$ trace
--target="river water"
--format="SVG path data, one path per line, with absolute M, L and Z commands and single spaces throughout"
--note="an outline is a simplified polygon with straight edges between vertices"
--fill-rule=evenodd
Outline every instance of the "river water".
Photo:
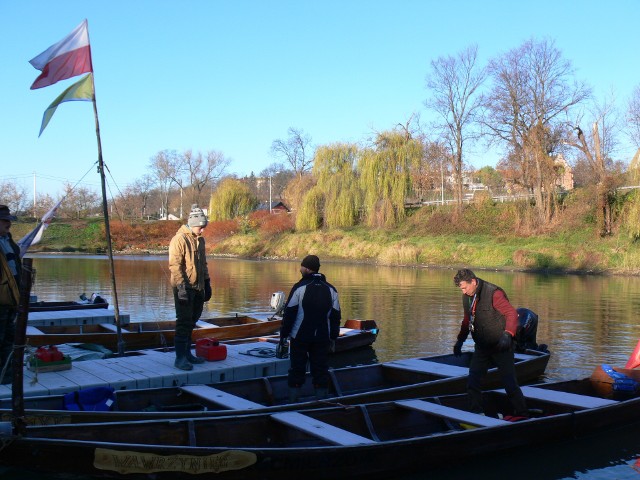
M 545 376 L 545 380 L 560 380 L 589 376 L 598 364 L 624 365 L 640 338 L 640 321 L 637 317 L 640 305 L 640 278 L 537 274 L 477 270 L 477 275 L 504 288 L 514 306 L 528 308 L 539 314 L 538 343 L 547 343 L 552 354 Z M 461 318 L 460 292 L 453 283 L 454 270 L 393 267 L 325 262 L 320 269 L 339 291 L 343 318 L 374 319 L 381 330 L 373 349 L 344 356 L 339 363 L 352 364 L 449 353 L 455 341 Z M 472 467 L 474 478 L 488 479 L 506 477 L 546 479 L 596 478 L 601 479 L 640 479 L 635 461 L 640 457 L 640 437 L 636 426 L 600 437 L 496 456 L 467 465 L 455 465 L 402 479 L 423 479 L 468 478 Z M 211 258 L 209 264 L 214 296 L 205 307 L 205 316 L 268 313 L 271 294 L 276 291 L 287 292 L 299 278 L 299 262 L 261 261 Z M 166 257 L 127 257 L 114 259 L 120 312 L 130 314 L 132 321 L 155 321 L 175 318 Z M 113 302 L 108 262 L 104 257 L 33 255 L 36 278 L 32 292 L 41 300 L 75 300 L 79 294 L 97 292 Z M 0 479 L 24 480 L 34 478 L 31 472 L 0 469 Z M 39 479 L 60 478 L 38 475 Z M 464 348 L 473 348 L 468 341 Z

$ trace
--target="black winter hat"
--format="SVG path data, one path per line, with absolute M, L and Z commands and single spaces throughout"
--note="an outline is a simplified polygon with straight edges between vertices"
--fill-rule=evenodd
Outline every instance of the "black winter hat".
M 318 256 L 314 255 L 308 255 L 301 261 L 301 266 L 305 267 L 315 272 L 318 272 L 320 267 L 320 262 Z

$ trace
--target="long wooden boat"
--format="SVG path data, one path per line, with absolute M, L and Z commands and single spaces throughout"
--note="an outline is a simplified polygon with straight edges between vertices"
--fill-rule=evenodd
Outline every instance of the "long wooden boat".
M 458 358 L 452 354 L 423 358 L 406 359 L 376 364 L 330 369 L 329 399 L 317 400 L 309 374 L 302 389 L 299 403 L 291 404 L 288 399 L 287 375 L 282 375 L 210 384 L 117 391 L 100 399 L 109 403 L 109 411 L 91 411 L 95 408 L 103 408 L 104 404 L 94 398 L 92 404 L 83 406 L 80 411 L 69 411 L 68 402 L 75 403 L 90 392 L 73 392 L 65 399 L 64 395 L 25 397 L 24 402 L 28 421 L 33 424 L 75 423 L 100 421 L 145 420 L 157 418 L 208 417 L 227 415 L 233 411 L 237 413 L 273 412 L 286 410 L 315 408 L 331 403 L 354 405 L 359 403 L 395 400 L 426 396 L 464 392 L 472 353 L 466 352 Z M 523 354 L 516 354 L 515 368 L 519 380 L 522 384 L 536 380 L 544 373 L 550 354 L 531 350 Z M 502 385 L 497 369 L 493 368 L 487 374 L 483 387 L 494 388 Z M 0 412 L 5 420 L 10 413 L 12 405 L 10 399 L 0 400 Z
M 334 353 L 349 351 L 364 347 L 371 346 L 375 341 L 379 333 L 379 329 L 375 321 L 369 320 L 348 319 L 340 330 L 340 333 L 335 345 Z M 271 344 L 278 344 L 280 339 L 279 334 L 265 335 L 258 337 L 250 337 L 225 341 L 226 344 L 239 344 L 259 342 L 267 342 Z
M 640 394 L 637 389 L 621 395 L 603 395 L 593 378 L 523 387 L 532 418 L 514 419 L 510 404 L 503 390 L 486 391 L 483 397 L 484 415 L 468 412 L 466 395 L 462 394 L 296 411 L 227 416 L 207 419 L 173 419 L 144 422 L 113 422 L 73 425 L 27 427 L 22 435 L 1 434 L 0 462 L 6 465 L 18 465 L 39 471 L 70 473 L 120 478 L 195 479 L 202 478 L 228 480 L 274 479 L 288 477 L 311 479 L 391 478 L 417 471 L 427 474 L 428 468 L 488 455 L 504 455 L 507 451 L 535 445 L 552 445 L 556 442 L 602 432 L 618 427 L 640 422 Z
M 74 343 L 91 343 L 101 345 L 111 350 L 117 351 L 118 341 L 115 324 L 90 324 L 88 325 L 51 326 L 27 326 L 26 334 L 28 344 L 32 346 L 38 346 Z M 192 335 L 192 341 L 213 336 L 219 340 L 235 339 L 273 334 L 281 328 L 281 319 L 262 320 L 248 316 L 238 315 L 206 319 L 200 319 L 197 323 Z M 121 328 L 122 338 L 128 350 L 132 350 L 173 346 L 175 334 L 175 320 L 170 321 L 144 322 L 132 322 Z
M 82 310 L 91 309 L 105 309 L 109 307 L 109 302 L 102 300 L 104 301 L 92 302 L 60 301 L 38 301 L 29 303 L 29 311 L 32 312 L 57 311 Z

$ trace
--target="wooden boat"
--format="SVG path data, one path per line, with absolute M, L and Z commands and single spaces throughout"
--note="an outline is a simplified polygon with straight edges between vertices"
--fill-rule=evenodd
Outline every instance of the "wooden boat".
M 244 343 L 260 341 L 278 343 L 279 335 L 275 333 L 279 331 L 282 321 L 279 317 L 263 320 L 248 316 L 232 316 L 207 319 L 200 319 L 192 333 L 193 342 L 202 338 L 213 337 L 220 341 L 236 341 L 233 343 Z M 97 344 L 112 350 L 117 350 L 116 326 L 112 324 L 91 324 L 87 325 L 51 326 L 26 327 L 27 342 L 31 346 L 40 346 L 79 343 Z M 121 328 L 122 338 L 128 350 L 172 347 L 175 334 L 175 321 L 129 323 Z M 346 321 L 336 344 L 336 352 L 348 351 L 373 344 L 379 331 L 375 322 L 371 320 L 364 321 L 352 319 Z
M 375 341 L 379 332 L 376 322 L 372 320 L 366 320 L 348 319 L 340 330 L 340 335 L 336 341 L 334 353 L 349 351 L 364 347 L 371 346 Z M 238 344 L 258 342 L 267 342 L 271 344 L 276 344 L 280 341 L 279 333 L 274 335 L 236 339 L 223 342 L 229 344 Z
M 535 445 L 548 445 L 640 422 L 640 394 L 637 390 L 609 398 L 593 386 L 598 380 L 586 379 L 523 387 L 532 418 L 516 421 L 503 389 L 486 392 L 483 397 L 484 416 L 466 411 L 467 395 L 452 395 L 347 406 L 343 405 L 310 410 L 228 416 L 205 419 L 172 419 L 143 422 L 113 422 L 73 425 L 26 427 L 22 435 L 0 434 L 3 448 L 0 452 L 0 462 L 46 472 L 60 472 L 118 478 L 150 476 L 159 479 L 205 478 L 250 480 L 291 477 L 310 479 L 392 478 L 419 471 L 423 474 L 431 467 L 489 455 L 504 455 L 507 451 Z
M 109 307 L 109 304 L 101 295 L 94 293 L 89 297 L 84 294 L 79 295 L 81 301 L 38 301 L 34 295 L 29 303 L 29 312 L 67 311 L 72 310 L 101 309 L 105 309 Z
M 89 309 L 105 309 L 109 307 L 109 303 L 105 301 L 93 303 L 87 303 L 71 301 L 38 301 L 29 303 L 29 312 L 57 311 L 82 310 Z
M 89 343 L 101 345 L 111 350 L 117 351 L 118 341 L 115 324 L 100 324 L 57 326 L 27 326 L 26 334 L 28 345 L 35 346 L 54 345 L 72 343 Z M 212 337 L 223 340 L 253 337 L 272 334 L 280 329 L 282 319 L 262 320 L 247 316 L 238 315 L 206 319 L 200 319 L 197 323 L 192 335 L 193 341 L 203 338 Z M 121 327 L 122 338 L 128 350 L 132 350 L 173 346 L 175 331 L 175 321 L 160 321 L 156 322 L 133 322 Z
M 458 358 L 452 354 L 423 358 L 406 359 L 377 364 L 339 368 L 330 370 L 329 398 L 325 400 L 316 399 L 309 375 L 302 390 L 299 403 L 289 404 L 287 376 L 283 375 L 218 383 L 209 385 L 188 385 L 173 387 L 116 391 L 110 399 L 110 411 L 89 411 L 96 407 L 85 406 L 83 411 L 70 411 L 66 409 L 64 395 L 25 397 L 24 404 L 29 422 L 35 424 L 77 423 L 99 421 L 144 420 L 156 418 L 205 417 L 228 415 L 233 410 L 237 413 L 271 412 L 287 410 L 315 408 L 330 403 L 351 404 L 395 400 L 434 395 L 465 392 L 467 375 L 472 353 L 466 352 Z M 543 374 L 550 357 L 548 352 L 529 351 L 523 354 L 516 354 L 516 372 L 521 383 L 534 381 Z M 484 388 L 494 388 L 502 385 L 496 368 L 489 371 L 484 384 Z M 5 420 L 12 407 L 10 399 L 0 400 L 0 412 Z M 75 401 L 80 393 L 71 393 L 71 400 Z

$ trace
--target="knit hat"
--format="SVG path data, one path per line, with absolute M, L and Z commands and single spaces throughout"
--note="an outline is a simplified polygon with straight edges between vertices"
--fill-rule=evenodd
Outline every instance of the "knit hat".
M 202 209 L 197 206 L 197 204 L 194 204 L 189 215 L 188 222 L 188 227 L 204 227 L 209 223 Z
M 16 221 L 17 219 L 16 215 L 11 215 L 10 210 L 7 205 L 0 205 L 0 220 Z
M 307 255 L 302 261 L 300 265 L 304 267 L 315 272 L 318 272 L 320 267 L 320 262 L 318 256 L 314 255 Z

